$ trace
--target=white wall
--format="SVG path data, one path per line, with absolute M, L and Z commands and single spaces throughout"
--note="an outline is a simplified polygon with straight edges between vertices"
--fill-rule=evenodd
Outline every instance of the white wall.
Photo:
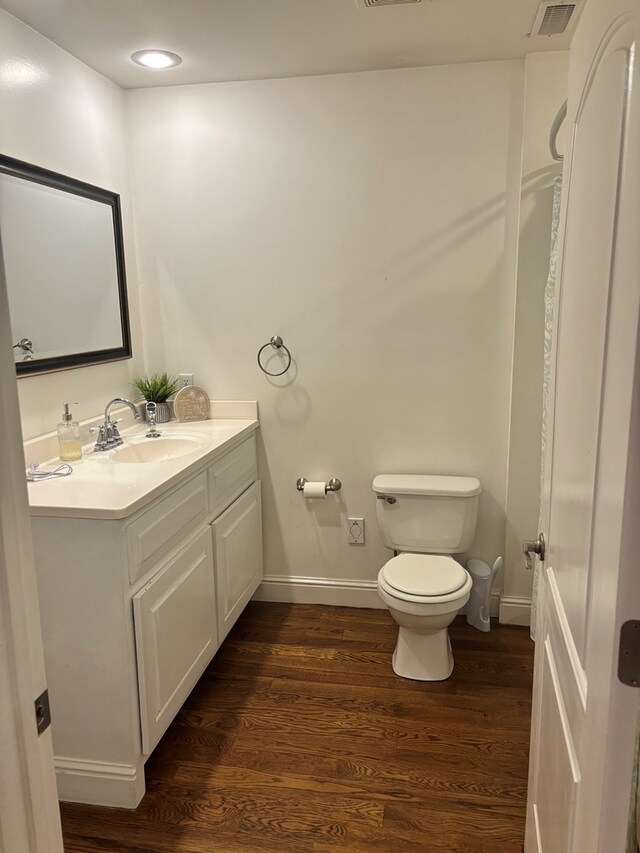
M 478 475 L 484 485 L 474 555 L 490 559 L 503 552 L 520 172 L 523 65 L 515 61 L 319 77 L 139 90 L 129 93 L 133 194 L 146 356 L 149 368 L 193 373 L 212 398 L 258 399 L 260 404 L 267 574 L 371 581 L 390 554 L 380 544 L 370 483 L 377 472 L 428 472 Z M 281 334 L 296 360 L 287 379 L 269 381 L 255 366 L 256 351 L 272 334 Z M 294 487 L 301 474 L 311 479 L 342 478 L 344 487 L 338 498 L 307 504 Z M 367 546 L 348 546 L 345 531 L 346 515 L 366 516 Z
M 125 96 L 122 90 L 4 11 L 0 9 L 0 151 L 5 154 L 120 193 L 122 197 L 125 246 L 134 354 L 138 362 L 127 361 L 83 368 L 37 377 L 21 378 L 18 383 L 24 438 L 53 430 L 60 417 L 62 400 L 77 400 L 76 414 L 81 418 L 96 415 L 111 397 L 129 392 L 129 375 L 142 370 L 137 282 L 128 189 L 128 170 L 126 144 Z
M 507 512 L 508 520 L 501 619 L 505 621 L 528 622 L 533 572 L 526 571 L 521 546 L 522 539 L 536 539 L 539 513 L 544 329 L 544 292 L 548 278 L 554 179 L 562 172 L 562 165 L 552 159 L 549 147 L 549 132 L 553 121 L 567 94 L 568 52 L 529 54 L 525 64 L 525 87 L 522 180 L 514 354 L 513 389 L 511 418 Z M 558 146 L 561 154 L 565 147 L 566 122 L 559 135 Z

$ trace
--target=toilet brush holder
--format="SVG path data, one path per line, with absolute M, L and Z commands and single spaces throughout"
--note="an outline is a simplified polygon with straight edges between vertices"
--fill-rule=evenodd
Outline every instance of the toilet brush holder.
M 468 560 L 467 569 L 473 580 L 473 585 L 469 600 L 466 606 L 466 618 L 468 623 L 479 630 L 487 632 L 490 630 L 490 619 L 489 610 L 491 589 L 493 581 L 502 564 L 502 557 L 498 557 L 492 567 L 482 560 L 476 559 Z

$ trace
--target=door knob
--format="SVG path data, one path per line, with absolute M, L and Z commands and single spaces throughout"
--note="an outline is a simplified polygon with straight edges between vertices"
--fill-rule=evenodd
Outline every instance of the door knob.
M 531 570 L 533 566 L 532 554 L 537 554 L 541 562 L 545 560 L 546 546 L 545 537 L 543 533 L 539 533 L 538 538 L 534 540 L 523 540 L 522 545 L 522 549 L 525 556 L 525 564 L 527 569 Z

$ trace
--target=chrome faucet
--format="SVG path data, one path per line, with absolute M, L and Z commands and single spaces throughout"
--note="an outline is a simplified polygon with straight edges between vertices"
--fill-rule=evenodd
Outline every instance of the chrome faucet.
M 125 398 L 117 397 L 108 402 L 105 408 L 104 421 L 100 426 L 91 428 L 91 432 L 97 432 L 98 436 L 94 448 L 94 452 L 108 451 L 124 443 L 122 438 L 119 433 L 117 425 L 122 419 L 111 421 L 111 410 L 114 405 L 119 404 L 123 404 L 129 407 L 133 414 L 134 419 L 138 419 L 140 416 L 135 406 L 132 402 Z

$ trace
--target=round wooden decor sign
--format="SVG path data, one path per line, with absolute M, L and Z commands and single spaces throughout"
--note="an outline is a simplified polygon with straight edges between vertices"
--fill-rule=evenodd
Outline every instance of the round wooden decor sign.
M 177 420 L 182 422 L 197 421 L 208 419 L 210 412 L 210 403 L 208 395 L 203 389 L 197 386 L 186 386 L 178 391 L 174 399 L 174 413 Z

